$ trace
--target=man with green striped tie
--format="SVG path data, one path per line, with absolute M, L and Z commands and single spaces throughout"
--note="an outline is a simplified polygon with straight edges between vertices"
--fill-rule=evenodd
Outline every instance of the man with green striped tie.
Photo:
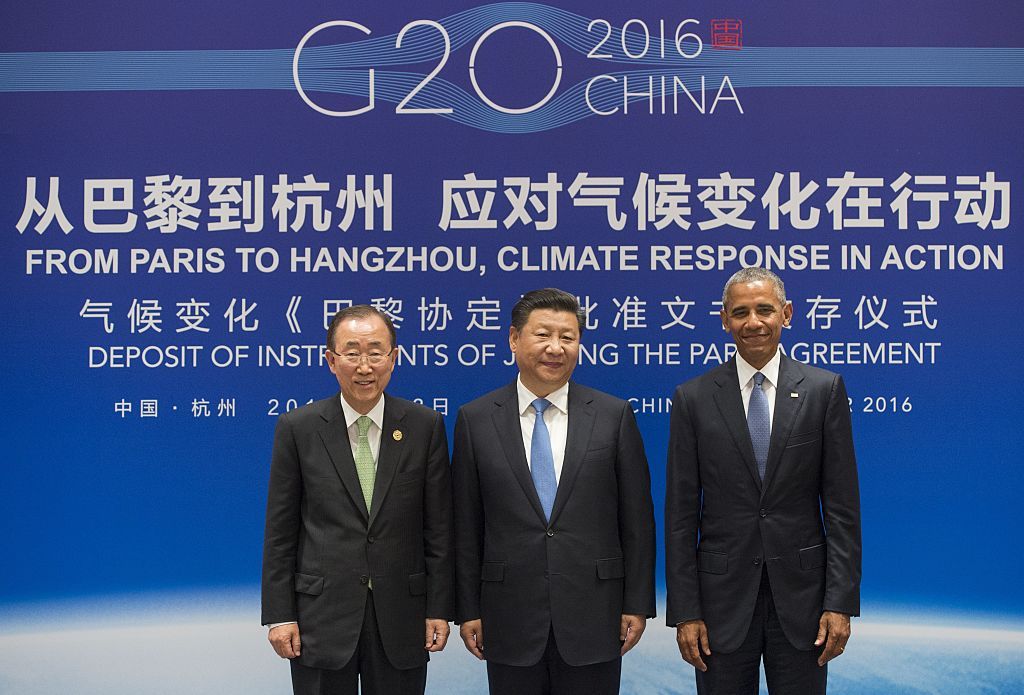
M 389 315 L 371 306 L 357 305 L 338 311 L 330 325 L 324 357 L 340 387 L 339 394 L 284 414 L 278 420 L 273 447 L 264 544 L 262 623 L 270 627 L 269 639 L 277 655 L 290 660 L 294 693 L 380 694 L 423 694 L 429 653 L 445 648 L 453 609 L 451 490 L 447 440 L 441 414 L 384 392 L 396 364 L 396 333 Z

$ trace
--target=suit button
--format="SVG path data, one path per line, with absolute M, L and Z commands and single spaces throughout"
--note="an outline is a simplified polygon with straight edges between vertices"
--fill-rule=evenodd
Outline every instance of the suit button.
M 760 556 L 756 556 L 753 561 L 753 565 L 757 566 L 761 564 L 761 558 Z
M 549 538 L 554 536 L 556 532 L 552 529 L 547 529 L 546 534 Z
M 375 537 L 373 536 L 368 536 L 367 541 L 369 542 L 367 543 L 373 544 L 375 541 Z
M 361 575 L 359 579 L 360 579 L 360 583 L 364 585 L 368 584 L 369 580 L 369 577 L 365 575 Z
M 759 514 L 761 518 L 766 518 L 768 514 L 766 509 L 762 508 L 761 510 L 760 508 Z

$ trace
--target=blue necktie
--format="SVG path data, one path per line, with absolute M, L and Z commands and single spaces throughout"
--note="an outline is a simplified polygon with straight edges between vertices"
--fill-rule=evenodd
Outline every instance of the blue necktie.
M 763 480 L 765 476 L 771 433 L 771 426 L 768 399 L 762 387 L 766 375 L 758 371 L 753 378 L 754 383 L 748 406 L 747 423 L 760 478 Z
M 550 519 L 557 487 L 550 436 L 543 415 L 544 411 L 552 404 L 547 400 L 540 398 L 533 401 L 532 406 L 536 413 L 531 443 L 531 473 L 546 519 Z

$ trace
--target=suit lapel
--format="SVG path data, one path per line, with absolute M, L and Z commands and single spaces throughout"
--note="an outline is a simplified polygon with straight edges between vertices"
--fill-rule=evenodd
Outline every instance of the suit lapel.
M 740 454 L 756 486 L 760 490 L 762 485 L 755 458 L 743 406 L 736 367 L 735 358 L 731 358 L 716 374 L 715 381 L 718 387 L 714 397 L 717 406 Z
M 569 415 L 567 436 L 562 469 L 552 510 L 551 523 L 555 521 L 567 501 L 576 478 L 581 468 L 595 420 L 591 397 L 580 394 L 580 389 L 574 384 L 570 382 L 568 397 L 568 411 Z
M 320 414 L 324 422 L 318 431 L 327 453 L 345 488 L 353 503 L 362 515 L 364 522 L 368 522 L 368 514 L 356 471 L 345 419 L 339 399 L 340 395 L 328 400 Z
M 401 423 L 406 414 L 406 408 L 402 402 L 389 398 L 385 394 L 385 403 L 383 425 L 379 449 L 369 522 L 370 527 L 378 515 L 396 472 L 406 440 L 402 434 L 396 436 L 396 432 L 401 434 Z
M 804 378 L 799 364 L 783 355 L 781 359 L 772 426 L 772 431 L 762 495 L 767 491 L 776 472 L 798 414 L 806 398 L 806 392 L 800 385 Z M 791 397 L 795 393 L 797 397 Z
M 523 490 L 535 511 L 542 521 L 546 518 L 531 476 L 525 453 L 519 414 L 516 384 L 514 381 L 510 386 L 506 387 L 495 402 L 495 407 L 492 417 L 507 462 L 514 476 Z

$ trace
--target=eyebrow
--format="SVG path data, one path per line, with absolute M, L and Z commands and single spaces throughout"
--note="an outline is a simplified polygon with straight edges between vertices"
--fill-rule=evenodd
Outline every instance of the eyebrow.
M 732 308 L 729 313 L 733 314 L 739 311 L 746 311 L 750 308 L 746 305 L 737 305 Z M 777 310 L 776 306 L 772 304 L 762 303 L 755 306 L 756 309 L 768 309 Z
M 351 340 L 343 344 L 342 348 L 348 348 L 353 347 L 358 348 L 360 344 L 358 340 Z M 378 346 L 383 345 L 383 341 L 378 340 L 374 340 L 367 343 L 370 346 Z

